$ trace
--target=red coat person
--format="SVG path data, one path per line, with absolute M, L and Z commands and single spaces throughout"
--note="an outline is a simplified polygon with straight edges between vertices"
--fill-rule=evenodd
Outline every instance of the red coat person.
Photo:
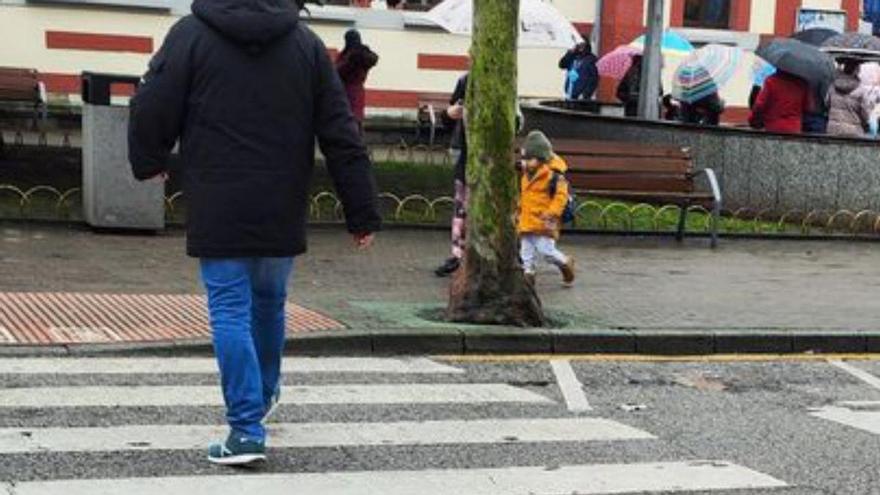
M 345 47 L 339 55 L 336 64 L 337 71 L 343 83 L 353 113 L 358 122 L 363 122 L 365 115 L 365 90 L 364 86 L 369 70 L 377 64 L 379 57 L 367 46 L 362 43 L 360 33 L 354 29 L 350 29 L 345 34 Z
M 808 110 L 810 105 L 809 86 L 804 80 L 796 76 L 780 71 L 768 78 L 759 94 L 749 117 L 749 123 L 751 127 L 772 132 L 791 133 L 801 133 L 803 114 Z

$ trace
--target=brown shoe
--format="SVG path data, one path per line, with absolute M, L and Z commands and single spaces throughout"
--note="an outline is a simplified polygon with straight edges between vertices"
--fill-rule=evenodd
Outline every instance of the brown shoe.
M 558 266 L 561 272 L 563 277 L 563 283 L 567 286 L 571 286 L 575 280 L 575 261 L 573 257 L 569 256 L 568 260 L 565 264 Z

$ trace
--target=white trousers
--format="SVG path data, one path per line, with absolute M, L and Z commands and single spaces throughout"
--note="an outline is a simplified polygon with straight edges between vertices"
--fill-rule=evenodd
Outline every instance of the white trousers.
M 556 248 L 556 241 L 552 237 L 528 234 L 521 235 L 521 248 L 520 255 L 523 266 L 524 272 L 528 274 L 534 274 L 536 271 L 537 259 L 540 254 L 546 261 L 558 267 L 568 262 L 568 257 Z

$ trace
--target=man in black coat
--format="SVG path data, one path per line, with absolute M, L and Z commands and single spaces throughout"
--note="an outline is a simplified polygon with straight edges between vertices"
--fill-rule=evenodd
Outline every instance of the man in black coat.
M 299 20 L 297 5 L 289 0 L 194 0 L 191 15 L 183 18 L 171 29 L 132 100 L 129 139 L 130 160 L 135 178 L 143 180 L 167 174 L 168 154 L 179 140 L 182 181 L 188 208 L 187 254 L 200 259 L 201 273 L 207 293 L 214 343 L 231 432 L 226 441 L 210 446 L 208 459 L 219 464 L 241 464 L 265 459 L 265 430 L 262 423 L 278 400 L 281 357 L 284 343 L 286 286 L 296 256 L 306 252 L 306 225 L 316 137 L 342 202 L 348 228 L 360 248 L 368 247 L 380 225 L 376 188 L 369 159 L 341 83 L 320 39 Z

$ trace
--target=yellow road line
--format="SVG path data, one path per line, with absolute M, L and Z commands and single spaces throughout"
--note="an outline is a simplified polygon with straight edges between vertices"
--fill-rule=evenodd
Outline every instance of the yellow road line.
M 624 355 L 602 354 L 598 355 L 582 354 L 576 355 L 554 354 L 524 354 L 522 355 L 447 355 L 435 356 L 435 359 L 449 362 L 476 363 L 516 363 L 535 362 L 555 360 L 564 360 L 588 362 L 655 362 L 660 363 L 667 362 L 671 363 L 680 362 L 771 362 L 775 361 L 792 362 L 815 362 L 833 360 L 858 361 L 880 361 L 880 354 L 731 354 L 676 356 L 644 355 Z

